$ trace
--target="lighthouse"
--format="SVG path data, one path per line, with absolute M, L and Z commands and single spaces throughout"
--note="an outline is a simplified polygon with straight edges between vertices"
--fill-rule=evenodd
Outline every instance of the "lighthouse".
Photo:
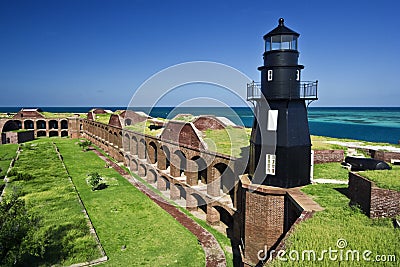
M 309 103 L 317 99 L 317 82 L 307 82 L 301 81 L 301 72 L 305 67 L 298 64 L 299 53 L 298 48 L 298 42 L 299 34 L 285 26 L 284 19 L 280 17 L 278 26 L 263 37 L 265 44 L 265 50 L 263 55 L 264 65 L 258 68 L 261 72 L 261 83 L 252 83 L 247 85 L 247 99 L 253 102 L 255 106 L 255 114 L 250 141 L 249 175 L 253 183 L 286 188 L 301 186 L 310 183 L 311 145 L 307 115 L 307 107 Z

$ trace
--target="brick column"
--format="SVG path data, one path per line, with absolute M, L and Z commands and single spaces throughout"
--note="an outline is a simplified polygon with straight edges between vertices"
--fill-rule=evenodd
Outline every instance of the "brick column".
M 207 175 L 208 179 L 207 184 L 207 194 L 214 197 L 220 196 L 220 178 L 219 176 L 215 177 L 216 172 L 211 169 L 214 168 L 210 166 L 208 167 L 207 168 Z
M 186 179 L 187 184 L 188 184 L 191 186 L 197 185 L 198 183 L 198 167 L 197 163 L 191 160 L 187 160 L 187 170 L 185 171 Z
M 157 179 L 157 189 L 161 191 L 165 191 L 167 190 L 166 187 L 166 182 L 165 178 L 159 177 L 159 179 Z
M 172 200 L 176 200 L 180 199 L 180 192 L 179 187 L 172 183 L 170 183 L 170 199 Z
M 178 155 L 173 154 L 169 157 L 171 157 L 170 170 L 170 175 L 174 177 L 180 177 L 180 159 Z
M 166 170 L 167 166 L 166 168 L 166 158 L 165 154 L 163 150 L 159 150 L 157 154 L 158 159 L 157 164 L 157 168 L 161 170 Z
M 197 211 L 198 207 L 198 203 L 196 198 L 191 194 L 188 193 L 190 192 L 187 192 L 186 197 L 186 209 L 190 211 Z
M 219 225 L 220 223 L 220 215 L 218 211 L 210 204 L 207 204 L 207 209 L 206 220 L 208 224 L 213 225 Z

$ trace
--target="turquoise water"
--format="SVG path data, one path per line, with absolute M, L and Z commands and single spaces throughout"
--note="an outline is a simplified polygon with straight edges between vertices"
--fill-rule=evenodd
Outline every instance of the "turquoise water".
M 310 134 L 317 135 L 380 142 L 384 142 L 396 144 L 400 141 L 400 107 L 337 107 L 321 108 L 311 107 L 308 111 Z M 176 108 L 168 107 L 159 107 L 151 108 L 141 107 L 134 110 L 148 112 L 152 117 L 173 118 L 176 114 L 183 113 L 189 113 L 195 115 L 209 114 L 217 116 L 223 116 L 228 118 L 238 125 L 242 125 L 248 127 L 252 127 L 253 118 L 253 114 L 251 109 L 247 107 L 236 107 L 232 108 L 220 107 L 180 107 Z M 43 107 L 43 111 L 56 112 L 87 112 L 92 107 Z M 16 112 L 21 108 L 17 107 L 2 107 L 0 112 Z M 109 110 L 126 109 L 126 107 L 102 107 Z

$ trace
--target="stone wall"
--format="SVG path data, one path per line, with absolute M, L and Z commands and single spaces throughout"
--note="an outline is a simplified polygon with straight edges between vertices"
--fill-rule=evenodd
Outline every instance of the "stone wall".
M 344 150 L 314 150 L 314 162 L 315 164 L 333 162 L 340 162 L 344 161 Z
M 394 217 L 400 214 L 400 192 L 392 190 L 380 188 L 376 186 L 373 182 L 363 177 L 357 173 L 351 172 L 349 174 L 349 185 L 350 205 L 358 205 L 362 209 L 365 214 L 371 218 Z

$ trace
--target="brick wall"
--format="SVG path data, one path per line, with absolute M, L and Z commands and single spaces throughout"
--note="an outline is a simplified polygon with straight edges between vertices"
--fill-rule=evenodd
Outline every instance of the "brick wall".
M 390 217 L 395 217 L 396 215 L 400 215 L 400 192 L 392 190 L 384 189 L 376 187 L 372 187 L 371 192 L 371 205 L 370 216 L 371 218 Z
M 254 191 L 252 192 L 246 190 L 245 203 L 244 241 L 245 253 L 244 252 L 245 261 L 252 263 L 256 263 L 259 261 L 258 256 L 259 251 L 267 248 L 268 250 L 274 246 L 284 233 L 285 207 L 285 193 L 281 194 L 267 194 Z
M 197 118 L 193 123 L 198 130 L 203 131 L 209 129 L 225 129 L 225 127 L 217 118 L 209 116 L 202 116 L 198 118 Z
M 17 135 L 18 143 L 21 143 L 29 141 L 34 140 L 34 131 L 32 130 L 30 131 L 18 132 Z
M 344 150 L 314 150 L 314 163 L 316 164 L 321 163 L 336 162 L 340 162 L 344 161 Z
M 349 185 L 350 205 L 359 205 L 363 212 L 371 218 L 389 217 L 393 217 L 400 214 L 400 192 L 392 190 L 384 189 L 378 187 L 372 182 L 367 179 L 356 173 L 350 172 L 349 175 Z
M 370 204 L 371 194 L 371 185 L 372 187 L 371 181 L 368 180 L 356 173 L 350 171 L 349 176 L 349 189 L 350 205 L 358 205 L 365 212 L 367 216 L 370 216 L 370 208 L 371 202 Z
M 374 159 L 381 160 L 387 162 L 391 162 L 392 159 L 399 160 L 400 160 L 400 153 L 384 151 L 377 150 L 379 151 L 374 151 L 373 156 Z

